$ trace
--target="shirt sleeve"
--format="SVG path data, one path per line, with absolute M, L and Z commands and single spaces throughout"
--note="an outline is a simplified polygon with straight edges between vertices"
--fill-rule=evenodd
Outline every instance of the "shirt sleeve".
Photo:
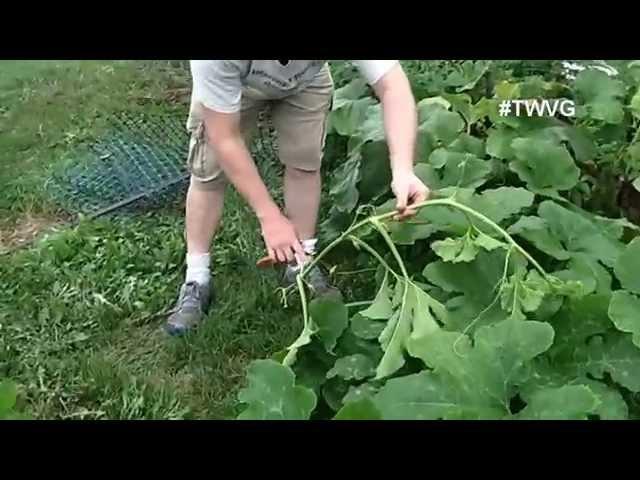
M 240 111 L 242 91 L 241 61 L 227 60 L 191 60 L 190 65 L 193 84 L 192 94 L 193 100 L 214 111 L 224 113 L 234 113 Z
M 396 65 L 400 62 L 397 60 L 353 60 L 352 62 L 354 63 L 368 83 L 373 86 L 377 82 Z

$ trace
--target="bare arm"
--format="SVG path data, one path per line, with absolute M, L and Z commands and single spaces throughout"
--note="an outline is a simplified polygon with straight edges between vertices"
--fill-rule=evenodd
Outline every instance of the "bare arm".
M 241 134 L 239 113 L 220 113 L 204 108 L 205 129 L 208 136 L 207 140 L 216 154 L 221 167 L 229 180 L 253 209 L 261 224 L 262 232 L 269 255 L 274 261 L 291 262 L 297 257 L 304 258 L 304 253 L 297 234 L 292 224 L 282 213 L 265 186 Z
M 414 173 L 414 165 L 417 135 L 417 110 L 409 82 L 401 66 L 397 64 L 372 87 L 382 104 L 385 132 L 389 150 L 392 175 L 392 182 L 391 186 L 397 200 L 398 219 L 403 219 L 415 215 L 416 211 L 411 206 L 427 200 L 430 191 Z
M 373 86 L 375 92 L 382 104 L 385 130 L 390 154 L 391 167 L 394 174 L 399 173 L 413 172 L 414 157 L 415 153 L 417 125 L 417 112 L 414 99 L 409 82 L 401 66 L 397 65 L 391 70 Z
M 240 128 L 240 113 L 219 113 L 205 108 L 204 120 L 209 142 L 216 154 L 221 167 L 229 180 L 252 208 L 261 221 L 269 216 L 278 215 L 280 211 L 261 178 L 242 136 Z

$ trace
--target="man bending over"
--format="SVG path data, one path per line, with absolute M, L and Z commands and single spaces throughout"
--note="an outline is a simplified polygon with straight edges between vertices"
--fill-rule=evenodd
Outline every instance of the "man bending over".
M 333 98 L 333 83 L 326 60 L 203 60 L 191 62 L 193 85 L 191 107 L 187 125 L 191 135 L 188 161 L 191 177 L 186 204 L 187 273 L 174 312 L 168 319 L 166 329 L 170 334 L 181 334 L 198 325 L 206 313 L 213 297 L 209 251 L 223 212 L 225 184 L 229 181 L 250 205 L 259 220 L 267 252 L 274 262 L 286 264 L 285 280 L 292 282 L 301 264 L 315 253 L 315 239 L 321 190 L 320 170 L 326 134 L 327 120 Z M 397 60 L 359 60 L 353 62 L 374 90 L 382 105 L 385 132 L 390 154 L 393 189 L 400 218 L 413 215 L 412 205 L 426 200 L 430 191 L 414 173 L 414 157 L 417 127 L 417 113 L 409 82 Z M 284 195 L 285 211 L 281 211 L 264 184 L 248 149 L 250 137 L 257 123 L 258 113 L 268 104 L 271 109 L 272 120 L 277 133 L 279 158 L 284 165 Z M 315 294 L 321 294 L 331 289 L 322 271 L 316 268 L 309 273 L 308 281 Z

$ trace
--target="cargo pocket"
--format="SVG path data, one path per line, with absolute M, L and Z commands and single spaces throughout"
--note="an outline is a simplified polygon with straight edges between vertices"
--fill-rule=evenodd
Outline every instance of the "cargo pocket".
M 204 122 L 200 121 L 192 132 L 189 145 L 188 164 L 188 169 L 193 176 L 202 181 L 208 181 L 213 179 L 216 175 L 216 164 L 210 148 L 207 142 Z

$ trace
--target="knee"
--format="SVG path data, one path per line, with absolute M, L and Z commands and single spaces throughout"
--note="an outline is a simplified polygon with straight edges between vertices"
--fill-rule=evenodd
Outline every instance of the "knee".
M 196 195 L 205 196 L 208 194 L 212 194 L 224 192 L 227 182 L 224 175 L 220 175 L 208 181 L 204 181 L 192 175 L 190 180 L 189 191 L 189 195 Z
M 286 173 L 288 177 L 294 180 L 299 180 L 314 179 L 320 176 L 320 169 L 315 169 L 299 168 L 290 166 L 286 166 Z

